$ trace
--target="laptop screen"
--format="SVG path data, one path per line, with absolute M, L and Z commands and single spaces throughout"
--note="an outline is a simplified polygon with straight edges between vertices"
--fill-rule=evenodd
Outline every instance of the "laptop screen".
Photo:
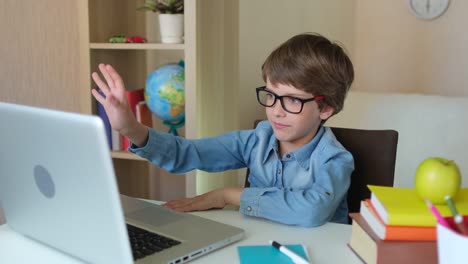
M 8 225 L 16 231 L 86 262 L 99 263 L 133 263 L 116 181 L 114 174 L 112 162 L 106 141 L 104 127 L 99 117 L 37 108 L 12 104 L 0 103 L 0 123 L 5 124 L 2 134 L 2 147 L 0 151 L 0 197 Z

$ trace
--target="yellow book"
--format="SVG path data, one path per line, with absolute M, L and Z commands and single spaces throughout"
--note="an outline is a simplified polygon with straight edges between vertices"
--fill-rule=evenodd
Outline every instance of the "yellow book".
M 404 226 L 436 226 L 436 219 L 426 205 L 423 199 L 419 197 L 419 196 L 414 188 L 404 188 L 380 186 L 368 185 L 368 187 L 371 191 L 371 203 L 385 224 L 389 225 Z M 468 215 L 468 188 L 461 188 L 454 199 L 455 205 L 461 215 Z M 436 205 L 437 208 L 442 216 L 451 216 L 450 208 L 446 205 Z

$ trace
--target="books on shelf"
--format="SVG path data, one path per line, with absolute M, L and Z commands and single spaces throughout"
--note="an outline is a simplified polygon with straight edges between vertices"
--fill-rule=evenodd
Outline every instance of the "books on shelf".
M 360 213 L 351 213 L 350 216 L 353 220 L 352 225 L 352 232 L 350 241 L 348 244 L 349 248 L 362 260 L 366 263 L 371 264 L 391 264 L 396 263 L 403 264 L 424 263 L 426 264 L 437 263 L 437 241 L 393 241 L 380 239 L 370 227 Z
M 148 127 L 152 127 L 153 126 L 152 119 L 152 113 L 149 108 L 146 102 L 147 101 L 141 101 L 136 104 L 136 115 L 137 121 L 143 124 Z
M 127 98 L 130 108 L 135 116 L 136 118 L 136 106 L 139 102 L 144 101 L 144 89 L 137 89 L 135 90 L 127 90 L 126 93 Z M 127 137 L 123 137 L 123 146 L 122 146 L 124 151 L 127 151 L 129 146 L 130 146 L 130 142 Z
M 434 216 L 427 207 L 424 201 L 419 197 L 414 188 L 402 188 L 370 185 L 368 186 L 371 191 L 371 203 L 375 210 L 382 220 L 384 224 L 388 225 L 409 226 L 436 226 L 436 220 Z M 456 206 L 459 210 L 459 214 L 468 215 L 468 188 L 461 188 L 454 199 Z M 446 205 L 435 205 L 443 217 L 444 216 L 451 216 L 450 208 Z
M 143 88 L 141 89 L 131 90 L 127 90 L 126 93 L 128 103 L 134 115 L 136 116 L 136 106 L 139 102 L 144 101 L 144 90 Z
M 130 107 L 138 122 L 139 122 L 149 127 L 153 127 L 152 117 L 152 113 L 147 105 L 146 101 L 144 99 L 144 89 L 138 89 L 136 90 L 132 90 L 126 91 L 127 100 Z M 103 106 L 97 101 L 97 111 L 104 123 L 106 131 L 106 134 L 109 146 L 110 149 L 116 151 L 127 151 L 130 144 L 128 138 L 121 136 L 117 131 L 113 130 L 111 126 L 107 115 L 105 111 Z M 99 89 L 99 91 L 103 96 L 103 94 Z
M 96 101 L 97 107 L 97 112 L 98 116 L 102 119 L 105 129 L 107 142 L 110 150 L 111 149 L 112 149 L 112 131 L 110 123 L 108 117 L 106 113 L 103 105 L 98 101 Z M 99 89 L 96 89 L 101 95 L 105 97 L 104 93 Z
M 375 234 L 382 240 L 401 240 L 436 241 L 436 227 L 414 226 L 408 226 L 386 225 L 382 220 L 378 214 L 373 207 L 370 198 L 361 202 L 360 213 Z
M 120 133 L 113 129 L 111 130 L 112 142 L 112 150 L 115 151 L 122 151 L 123 149 L 123 138 L 120 134 Z

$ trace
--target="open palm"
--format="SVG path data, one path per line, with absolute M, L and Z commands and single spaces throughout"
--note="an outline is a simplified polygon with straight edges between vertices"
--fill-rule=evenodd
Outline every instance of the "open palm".
M 103 105 L 112 127 L 115 130 L 125 134 L 125 129 L 131 127 L 136 122 L 137 122 L 129 106 L 126 95 L 123 81 L 121 77 L 111 65 L 99 64 L 99 69 L 106 82 L 102 80 L 98 73 L 94 72 L 92 74 L 93 79 L 104 95 L 101 95 L 97 90 L 93 89 L 92 93 L 96 100 Z

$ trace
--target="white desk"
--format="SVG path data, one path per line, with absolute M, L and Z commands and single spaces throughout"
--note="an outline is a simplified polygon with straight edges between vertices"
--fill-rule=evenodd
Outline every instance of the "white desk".
M 323 226 L 316 228 L 304 228 L 287 226 L 256 218 L 247 217 L 234 210 L 211 210 L 213 211 L 195 212 L 194 214 L 211 219 L 239 227 L 245 230 L 245 239 L 226 247 L 218 250 L 193 261 L 194 264 L 207 264 L 214 263 L 218 264 L 239 263 L 237 248 L 238 245 L 266 245 L 272 239 L 284 244 L 295 244 L 300 243 L 306 245 L 309 255 L 312 264 L 361 263 L 359 259 L 353 254 L 346 244 L 349 241 L 351 233 L 351 226 L 347 225 L 328 223 Z M 0 258 L 2 264 L 13 263 L 47 263 L 51 264 L 56 263 L 64 264 L 71 263 L 78 263 L 77 261 L 66 256 L 45 246 L 32 241 L 14 232 L 6 224 L 0 227 Z

